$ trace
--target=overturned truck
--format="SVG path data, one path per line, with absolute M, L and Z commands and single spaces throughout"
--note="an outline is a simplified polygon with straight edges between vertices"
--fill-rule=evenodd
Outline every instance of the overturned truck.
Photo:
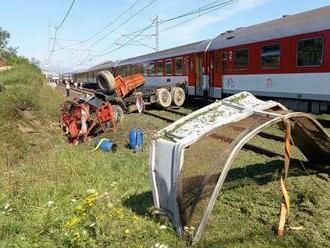
M 310 163 L 325 166 L 330 166 L 330 137 L 321 125 L 309 114 L 290 111 L 279 103 L 272 101 L 263 101 L 256 98 L 248 92 L 242 92 L 207 106 L 183 118 L 161 130 L 153 137 L 150 156 L 150 172 L 152 184 L 154 204 L 158 211 L 167 214 L 173 223 L 179 236 L 195 242 L 199 241 L 231 166 L 238 153 L 247 142 L 266 128 L 272 125 L 278 124 L 284 132 L 284 158 L 283 173 L 280 179 L 281 190 L 283 195 L 280 205 L 280 219 L 278 229 L 278 235 L 282 236 L 285 229 L 285 223 L 290 211 L 290 200 L 286 180 L 289 168 L 291 146 L 297 146 Z M 211 146 L 207 153 L 202 151 L 205 146 Z
M 185 103 L 185 93 L 184 89 L 186 82 L 181 82 L 175 85 L 165 85 L 157 87 L 151 87 L 145 84 L 145 80 L 143 75 L 139 73 L 125 77 L 118 76 L 114 77 L 110 71 L 104 70 L 97 73 L 96 79 L 99 90 L 95 94 L 96 97 L 106 102 L 120 106 L 124 112 L 133 112 L 137 110 L 136 101 L 143 101 L 144 105 L 157 104 L 163 108 L 167 108 L 173 105 L 180 107 Z

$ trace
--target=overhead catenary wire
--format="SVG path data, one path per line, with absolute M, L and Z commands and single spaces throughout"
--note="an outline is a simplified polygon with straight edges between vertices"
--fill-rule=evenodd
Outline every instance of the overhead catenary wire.
M 70 48 L 87 42 L 98 36 L 100 34 L 115 23 L 126 14 L 135 7 L 138 3 L 142 1 L 143 0 L 136 0 L 135 2 L 122 12 L 109 23 L 105 25 L 98 31 L 91 35 L 87 38 L 82 40 L 77 40 L 77 42 L 68 46 L 64 47 L 65 48 Z
M 118 50 L 132 42 L 134 40 L 141 34 L 147 30 L 151 27 L 153 23 L 152 24 L 148 26 L 144 29 L 142 30 L 137 34 L 130 39 L 126 42 L 118 47 L 104 53 L 97 55 L 96 56 L 98 57 L 103 56 Z
M 217 5 L 217 7 L 208 11 L 202 14 L 204 15 L 218 10 L 232 4 L 234 2 L 239 0 L 229 0 L 225 2 L 224 1 L 221 5 Z M 159 31 L 161 32 L 164 32 L 174 28 L 188 22 L 198 18 L 202 16 L 202 15 L 197 15 L 199 16 L 195 16 L 189 19 L 185 20 L 181 22 L 166 28 L 165 28 Z
M 126 19 L 109 32 L 107 33 L 103 36 L 94 42 L 89 48 L 91 48 L 93 47 L 100 42 L 109 36 L 114 32 L 117 30 L 132 19 L 141 13 L 146 9 L 151 6 L 151 5 L 157 1 L 158 0 L 153 0 L 147 4 L 142 8 L 140 9 L 135 13 Z
M 101 33 L 116 22 L 118 20 L 132 9 L 140 2 L 143 0 L 138 0 L 134 2 L 130 7 L 125 10 L 112 21 L 104 26 L 104 27 L 97 32 L 95 33 L 85 40 L 82 42 L 86 42 L 92 39 Z
M 77 0 L 73 0 L 70 5 L 67 11 L 66 12 L 66 13 L 59 25 L 55 27 L 55 31 L 53 43 L 52 50 L 53 53 L 54 51 L 57 40 L 57 34 L 59 29 L 63 26 L 69 15 L 70 14 L 73 7 L 76 1 Z
M 166 23 L 172 21 L 183 18 L 189 16 L 199 14 L 197 15 L 203 14 L 203 12 L 219 7 L 222 7 L 222 5 L 230 3 L 230 4 L 239 0 L 234 0 L 222 1 L 219 3 L 218 4 L 219 0 L 217 0 L 198 8 L 188 12 L 175 17 L 174 17 L 160 21 L 160 24 Z
M 187 17 L 193 15 L 197 15 L 197 16 L 193 18 L 197 18 L 201 16 L 211 12 L 219 9 L 235 2 L 239 0 L 225 0 L 227 1 L 220 0 L 216 0 L 200 7 L 187 12 L 174 17 L 169 18 L 164 20 L 159 21 L 159 25 L 162 25 L 166 23 L 170 22 Z M 141 30 L 137 30 L 126 34 L 123 35 L 125 36 L 129 36 L 139 32 Z
M 175 17 L 170 18 L 159 22 L 159 24 L 163 24 L 192 15 L 194 15 L 198 14 L 198 16 L 195 16 L 189 19 L 174 25 L 166 28 L 159 32 L 163 32 L 176 27 L 192 20 L 200 17 L 204 15 L 212 12 L 227 6 L 239 0 L 228 0 L 226 1 L 222 1 L 220 4 L 219 1 L 214 1 L 201 7 Z M 106 55 L 110 53 L 118 50 L 123 47 L 127 45 L 131 45 L 131 42 L 135 40 L 138 37 L 145 31 L 155 26 L 155 25 L 154 21 L 152 24 L 143 29 L 138 30 L 127 34 L 125 34 L 118 38 L 115 42 L 111 43 L 107 48 L 103 49 L 99 55 L 91 56 L 92 57 L 98 57 Z M 107 50 L 115 44 L 121 39 L 121 37 L 126 37 L 128 36 L 134 36 L 130 40 L 119 47 L 108 51 Z M 140 41 L 144 40 L 144 39 L 149 37 L 152 35 L 144 35 L 146 36 L 142 39 Z M 145 46 L 145 44 L 142 45 Z

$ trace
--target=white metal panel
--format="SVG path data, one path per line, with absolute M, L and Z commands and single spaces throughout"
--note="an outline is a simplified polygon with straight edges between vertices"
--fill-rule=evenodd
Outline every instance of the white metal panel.
M 145 77 L 146 83 L 146 87 L 153 86 L 153 87 L 164 86 L 173 86 L 177 83 L 184 81 L 188 82 L 188 76 L 155 76 L 151 77 Z
M 273 101 L 263 101 L 258 99 L 248 92 L 244 92 L 244 91 L 220 101 L 218 101 L 188 115 L 173 123 L 159 132 L 159 134 L 166 132 L 170 133 L 173 135 L 184 144 L 188 146 L 195 140 L 217 127 L 227 124 L 233 120 L 237 121 L 247 117 L 248 116 L 253 114 L 253 110 L 263 110 L 271 108 L 278 105 L 278 103 Z M 229 102 L 232 106 L 232 102 L 236 102 L 235 99 L 239 99 L 239 103 L 235 104 L 244 107 L 244 112 L 239 108 L 235 108 L 228 106 Z
M 330 73 L 291 73 L 287 74 L 267 74 L 233 75 L 223 75 L 223 88 L 224 92 L 233 92 L 246 91 L 271 93 L 273 96 L 276 92 L 280 96 L 290 96 L 296 98 L 305 98 L 317 99 L 321 96 L 328 96 L 330 101 Z

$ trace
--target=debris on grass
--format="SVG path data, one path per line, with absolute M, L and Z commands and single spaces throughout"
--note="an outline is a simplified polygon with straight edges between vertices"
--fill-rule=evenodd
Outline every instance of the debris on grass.
M 285 148 L 284 159 L 284 174 L 280 175 L 282 196 L 281 215 L 278 230 L 278 236 L 283 235 L 290 208 L 290 202 L 287 178 L 291 155 L 291 145 L 297 147 L 308 160 L 317 169 L 315 165 L 328 166 L 330 161 L 330 137 L 324 128 L 318 123 L 314 117 L 308 114 L 290 111 L 281 104 L 274 101 L 263 101 L 246 92 L 242 92 L 205 107 L 180 119 L 161 130 L 153 138 L 149 163 L 152 184 L 154 205 L 162 213 L 167 214 L 173 223 L 179 236 L 195 242 L 199 241 L 227 175 L 238 153 L 250 140 L 268 127 L 280 124 L 285 136 L 280 138 Z M 241 213 L 247 215 L 253 215 L 245 208 L 240 206 Z M 253 146 L 254 150 L 258 151 L 263 148 Z

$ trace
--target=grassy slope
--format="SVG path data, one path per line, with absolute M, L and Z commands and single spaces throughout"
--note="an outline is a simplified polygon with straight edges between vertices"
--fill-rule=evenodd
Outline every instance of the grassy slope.
M 143 152 L 134 154 L 125 147 L 127 134 L 131 126 L 142 127 L 146 132 L 146 144 L 150 141 L 152 134 L 166 123 L 151 117 L 142 117 L 135 114 L 127 117 L 117 133 L 108 135 L 118 143 L 119 150 L 115 153 L 90 152 L 93 142 L 74 147 L 69 145 L 63 140 L 56 124 L 55 119 L 61 97 L 42 87 L 43 94 L 39 94 L 42 105 L 36 106 L 30 126 L 37 125 L 33 128 L 39 132 L 27 134 L 19 141 L 28 146 L 21 157 L 13 156 L 13 162 L 6 163 L 1 153 L 0 166 L 1 173 L 0 182 L 0 247 L 30 247 L 34 245 L 40 247 L 82 246 L 87 247 L 153 247 L 156 243 L 165 244 L 171 247 L 186 247 L 185 243 L 177 238 L 169 222 L 165 219 L 152 217 L 150 213 L 152 202 L 148 172 L 148 146 Z M 197 247 L 296 247 L 309 246 L 322 247 L 329 246 L 329 235 L 330 201 L 310 180 L 300 169 L 293 169 L 291 179 L 293 209 L 291 223 L 295 226 L 304 226 L 304 230 L 290 231 L 282 240 L 273 235 L 277 225 L 280 197 L 277 174 L 282 162 L 248 152 L 241 152 L 226 182 L 222 197 L 217 203 L 202 240 Z M 312 177 L 329 192 L 329 179 L 326 175 L 313 173 Z M 23 135 L 17 130 L 8 132 L 16 138 Z M 272 145 L 275 150 L 282 151 L 282 143 Z M 22 117 L 14 117 L 26 124 L 26 115 Z M 14 149 L 7 149 L 7 154 L 15 153 Z M 261 145 L 263 141 L 255 139 L 254 143 Z M 161 229 L 162 224 L 168 228 Z

